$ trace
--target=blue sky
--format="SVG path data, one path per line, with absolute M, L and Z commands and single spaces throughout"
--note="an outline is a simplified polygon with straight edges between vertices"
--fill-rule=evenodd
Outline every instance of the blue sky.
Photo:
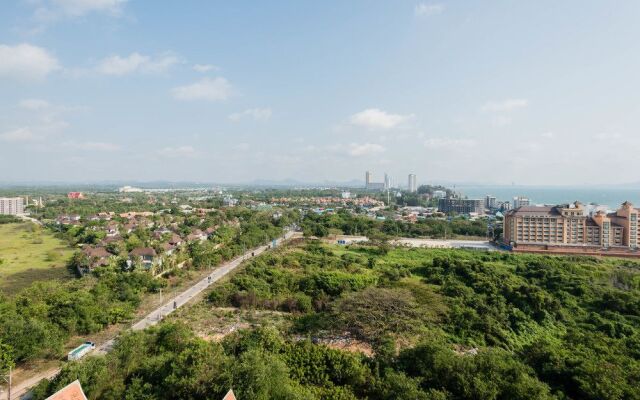
M 247 182 L 256 179 L 313 181 L 361 179 L 368 168 L 380 179 L 385 171 L 404 184 L 408 173 L 417 173 L 419 183 L 444 181 L 501 184 L 570 184 L 639 181 L 634 172 L 640 170 L 640 52 L 636 51 L 640 33 L 640 1 L 566 1 L 273 1 L 18 0 L 4 2 L 0 20 L 0 169 L 0 181 L 31 181 L 170 180 L 222 182 Z

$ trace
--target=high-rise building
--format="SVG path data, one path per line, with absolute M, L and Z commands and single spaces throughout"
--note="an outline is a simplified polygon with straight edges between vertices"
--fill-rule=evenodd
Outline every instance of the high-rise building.
M 417 186 L 416 175 L 414 174 L 409 174 L 408 177 L 408 190 L 410 193 L 414 193 L 417 192 Z
M 634 249 L 638 248 L 638 217 L 640 211 L 628 202 L 623 203 L 620 209 L 612 213 L 607 213 L 601 210 L 592 217 L 587 215 L 585 207 L 579 201 L 575 203 L 548 207 L 523 206 L 505 213 L 504 230 L 504 241 L 515 246 L 539 245 L 550 246 L 587 246 L 607 248 L 616 247 Z
M 392 181 L 390 176 L 386 173 L 384 175 L 384 189 L 387 190 L 388 190 L 392 188 Z
M 485 200 L 485 207 L 486 209 L 493 210 L 497 208 L 497 201 L 496 197 L 490 195 L 486 195 Z
M 19 197 L 15 197 L 13 198 L 0 198 L 0 214 L 7 215 L 20 215 L 24 214 L 24 202 L 23 198 Z
M 371 177 L 371 173 L 368 171 L 366 171 L 365 176 L 365 188 L 366 190 L 377 191 L 385 190 L 386 188 L 386 174 L 385 177 L 385 182 L 373 182 Z
M 524 206 L 529 206 L 530 204 L 530 199 L 526 197 L 520 196 L 518 196 L 513 198 L 513 208 L 515 209 Z

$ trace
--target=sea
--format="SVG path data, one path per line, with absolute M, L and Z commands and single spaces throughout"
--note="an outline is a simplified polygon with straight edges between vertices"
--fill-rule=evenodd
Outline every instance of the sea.
M 624 201 L 629 201 L 640 208 L 640 184 L 637 188 L 631 187 L 568 187 L 554 186 L 550 187 L 530 186 L 461 186 L 455 186 L 455 191 L 471 198 L 483 199 L 487 195 L 492 195 L 499 201 L 512 201 L 514 197 L 521 196 L 528 197 L 533 205 L 546 204 L 550 205 L 570 203 L 577 201 L 587 204 L 594 204 L 607 206 L 611 209 L 617 209 Z

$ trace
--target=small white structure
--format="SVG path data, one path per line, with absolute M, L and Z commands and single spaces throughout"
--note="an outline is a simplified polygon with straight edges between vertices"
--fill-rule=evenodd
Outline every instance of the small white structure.
M 92 350 L 95 349 L 95 343 L 88 341 L 74 349 L 68 353 L 68 361 L 74 361 L 80 359 Z

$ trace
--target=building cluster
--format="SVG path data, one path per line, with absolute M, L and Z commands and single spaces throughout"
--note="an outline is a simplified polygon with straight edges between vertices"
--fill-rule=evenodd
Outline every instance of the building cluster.
M 578 202 L 571 204 L 552 206 L 532 206 L 526 205 L 515 208 L 505 214 L 503 239 L 506 243 L 514 247 L 526 248 L 549 247 L 589 247 L 599 249 L 615 249 L 636 250 L 638 246 L 638 216 L 640 211 L 628 202 L 623 203 L 618 210 L 608 213 L 602 210 L 597 210 L 590 214 L 585 206 Z
M 101 221 L 103 223 L 87 225 L 87 229 L 94 231 L 96 236 L 100 238 L 98 243 L 94 245 L 86 245 L 82 248 L 83 262 L 78 267 L 80 273 L 84 274 L 99 266 L 107 265 L 120 256 L 125 256 L 127 268 L 139 267 L 155 274 L 163 272 L 170 265 L 175 264 L 176 256 L 184 245 L 191 242 L 206 241 L 214 234 L 218 227 L 214 226 L 206 229 L 190 228 L 187 233 L 172 215 L 165 215 L 161 218 L 151 218 L 158 215 L 151 212 L 131 212 L 116 214 L 112 212 L 104 212 L 85 217 L 78 215 L 61 215 L 55 221 L 61 225 L 83 225 L 87 222 Z M 140 237 L 149 237 L 137 247 L 131 249 L 126 253 L 122 253 L 127 247 L 127 238 L 141 231 L 147 231 Z
M 350 193 L 349 196 L 341 195 L 341 198 L 328 196 L 316 197 L 299 197 L 291 198 L 287 197 L 271 198 L 269 203 L 276 205 L 288 206 L 294 204 L 299 205 L 322 206 L 350 206 L 370 208 L 371 207 L 380 207 L 384 206 L 384 202 L 381 201 L 368 196 L 358 197 L 352 197 Z
M 384 180 L 381 182 L 374 182 L 372 179 L 372 175 L 370 171 L 365 171 L 365 189 L 371 191 L 378 191 L 389 190 L 397 186 L 394 186 L 392 178 L 386 173 L 384 175 Z M 409 174 L 407 181 L 407 191 L 411 193 L 417 192 L 417 180 L 415 174 Z

